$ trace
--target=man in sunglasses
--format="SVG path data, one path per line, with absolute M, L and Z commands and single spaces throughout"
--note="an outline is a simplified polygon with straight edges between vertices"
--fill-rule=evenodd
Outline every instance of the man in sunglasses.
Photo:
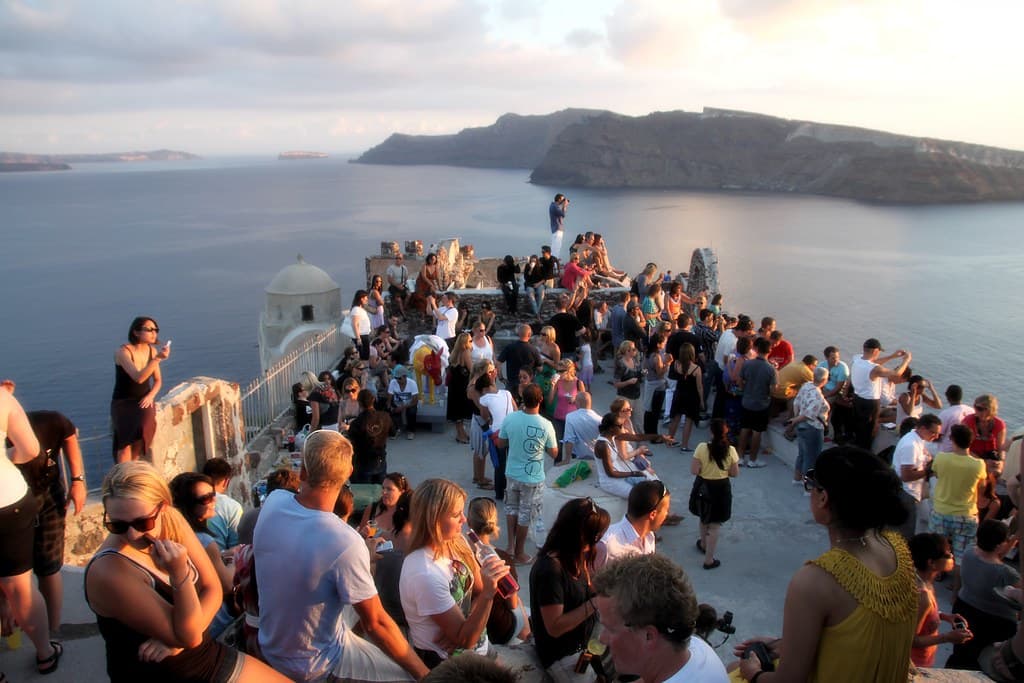
M 233 547 L 239 544 L 237 529 L 243 513 L 243 507 L 226 493 L 233 474 L 231 465 L 223 458 L 213 458 L 204 462 L 202 473 L 211 478 L 216 493 L 215 502 L 215 516 L 207 521 L 208 529 L 222 551 Z
M 661 528 L 668 516 L 672 497 L 663 482 L 659 480 L 649 480 L 636 484 L 629 493 L 626 515 L 620 521 L 610 525 L 596 545 L 595 569 L 600 569 L 609 562 L 628 555 L 637 554 L 653 554 L 656 549 L 656 532 Z

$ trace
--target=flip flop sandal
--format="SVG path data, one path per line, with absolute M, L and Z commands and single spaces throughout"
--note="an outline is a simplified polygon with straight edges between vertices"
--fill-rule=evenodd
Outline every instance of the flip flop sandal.
M 57 641 L 50 641 L 50 644 L 54 651 L 52 655 L 44 659 L 36 659 L 37 672 L 41 675 L 46 675 L 51 674 L 57 671 L 60 659 L 63 654 L 64 649 L 61 643 Z
M 476 481 L 475 483 L 477 487 L 483 490 L 493 490 L 494 488 L 493 482 L 487 481 L 486 480 Z
M 982 671 L 991 678 L 998 683 L 1011 683 L 1024 680 L 1024 661 L 1020 660 L 1012 650 L 1011 641 L 1007 640 L 1000 644 L 995 644 L 985 648 L 979 656 L 978 660 Z

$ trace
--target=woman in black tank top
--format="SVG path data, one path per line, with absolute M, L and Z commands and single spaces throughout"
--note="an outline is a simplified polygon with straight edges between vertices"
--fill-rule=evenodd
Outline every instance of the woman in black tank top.
M 121 346 L 115 353 L 115 383 L 111 405 L 111 419 L 113 427 L 113 445 L 115 462 L 122 462 L 138 459 L 149 452 L 155 431 L 155 398 L 162 385 L 160 362 L 168 358 L 170 353 L 169 341 L 158 352 L 155 346 L 158 342 L 159 328 L 155 320 L 148 317 L 136 317 L 131 324 L 128 337 L 130 342 Z

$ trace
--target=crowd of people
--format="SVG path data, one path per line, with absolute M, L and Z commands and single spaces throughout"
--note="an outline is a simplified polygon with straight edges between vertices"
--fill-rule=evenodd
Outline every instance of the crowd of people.
M 111 409 L 117 462 L 101 488 L 107 537 L 85 573 L 86 600 L 97 616 L 111 680 L 274 681 L 513 680 L 494 658 L 494 644 L 531 642 L 546 674 L 554 681 L 591 681 L 621 676 L 649 681 L 766 681 L 903 680 L 912 664 L 933 667 L 938 644 L 955 645 L 947 667 L 986 669 L 999 680 L 1024 679 L 1024 633 L 1017 626 L 1021 577 L 1005 560 L 1014 551 L 1019 482 L 1000 477 L 1009 442 L 996 397 L 984 393 L 967 407 L 960 386 L 948 386 L 945 405 L 930 381 L 910 370 L 911 352 L 901 349 L 886 355 L 878 339 L 869 338 L 848 366 L 836 345 L 800 357 L 770 317 L 729 316 L 719 293 L 684 294 L 682 284 L 648 263 L 611 306 L 592 301 L 592 286 L 629 280 L 612 265 L 600 234 L 578 236 L 564 267 L 547 246 L 521 268 L 509 256 L 498 268 L 508 314 L 518 314 L 520 280 L 536 322 L 517 322 L 514 342 L 495 349 L 496 314 L 488 307 L 472 321 L 451 292 L 439 292 L 437 258 L 428 257 L 413 286 L 401 255 L 352 299 L 354 343 L 336 367 L 303 375 L 293 387 L 294 426 L 302 462 L 298 472 L 272 471 L 261 507 L 246 512 L 226 495 L 232 467 L 217 458 L 168 482 L 144 459 L 152 439 L 153 407 L 171 345 L 157 346 L 159 329 L 152 317 L 137 318 L 115 356 L 116 380 Z M 688 456 L 693 481 L 686 506 L 699 522 L 696 544 L 706 571 L 720 568 L 721 526 L 732 518 L 732 478 L 765 466 L 771 422 L 799 447 L 792 480 L 805 490 L 812 518 L 826 533 L 830 549 L 798 570 L 787 591 L 779 638 L 754 638 L 739 644 L 729 669 L 694 631 L 698 608 L 693 585 L 680 567 L 657 552 L 657 532 L 682 519 L 671 511 L 673 496 L 654 468 L 651 445 L 675 447 Z M 84 505 L 81 453 L 66 418 L 24 412 L 8 382 L 0 392 L 0 428 L 13 448 L 0 465 L 5 607 L 35 645 L 39 673 L 56 671 L 64 648 L 50 633 L 59 629 L 59 577 L 63 513 L 40 527 L 44 506 Z M 468 444 L 476 498 L 448 478 L 411 482 L 387 465 L 389 438 L 414 438 L 421 390 L 410 370 L 415 339 L 405 334 L 411 312 L 420 310 L 446 348 L 445 409 L 457 443 Z M 617 521 L 592 498 L 571 498 L 543 528 L 547 466 L 589 459 L 603 494 L 624 499 L 625 515 Z M 593 382 L 605 371 L 616 395 L 604 412 L 594 409 Z M 873 452 L 882 423 L 897 422 L 900 439 L 879 454 Z M 50 480 L 62 451 L 73 475 L 69 492 Z M 940 612 L 934 586 L 947 575 L 953 591 L 952 611 Z M 357 511 L 355 487 L 377 485 L 380 495 Z M 540 319 L 544 296 L 557 278 L 554 315 Z M 568 199 L 552 203 L 552 231 L 560 231 Z M 690 445 L 701 422 L 708 426 L 709 440 Z M 520 571 L 528 572 L 529 599 L 520 598 Z

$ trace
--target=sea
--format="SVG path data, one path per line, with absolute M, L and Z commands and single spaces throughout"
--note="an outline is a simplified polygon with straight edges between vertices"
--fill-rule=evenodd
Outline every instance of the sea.
M 966 401 L 981 393 L 995 393 L 1012 431 L 1024 423 L 1024 397 L 1010 371 L 1024 333 L 1021 288 L 1024 278 L 1024 203 L 926 206 L 891 206 L 809 196 L 645 190 L 572 189 L 531 185 L 526 170 L 486 170 L 431 166 L 378 166 L 347 163 L 348 154 L 327 159 L 279 161 L 274 158 L 213 158 L 196 161 L 77 165 L 74 171 L 0 174 L 0 231 L 4 245 L 0 281 L 0 377 L 13 379 L 25 408 L 61 410 L 77 424 L 83 437 L 91 489 L 111 463 L 108 410 L 114 375 L 113 356 L 136 315 L 156 318 L 162 340 L 173 339 L 173 357 L 162 366 L 165 390 L 196 375 L 209 375 L 244 384 L 259 374 L 257 328 L 267 283 L 299 255 L 328 272 L 341 285 L 344 308 L 365 279 L 364 256 L 379 251 L 381 241 L 419 239 L 426 245 L 455 236 L 482 256 L 527 255 L 549 242 L 547 208 L 555 192 L 565 192 L 571 199 L 566 225 L 566 247 L 575 233 L 590 230 L 604 234 L 615 266 L 636 274 L 649 260 L 676 273 L 687 270 L 693 249 L 708 246 L 716 251 L 726 312 L 775 317 L 799 356 L 837 344 L 848 362 L 867 337 L 878 337 L 887 350 L 910 349 L 913 370 L 932 380 L 940 392 L 951 382 L 964 386 Z

